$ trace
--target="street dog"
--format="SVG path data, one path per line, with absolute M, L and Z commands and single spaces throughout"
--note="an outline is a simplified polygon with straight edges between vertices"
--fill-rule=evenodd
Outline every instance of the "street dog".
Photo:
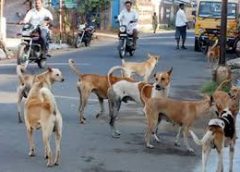
M 166 98 L 148 98 L 145 94 L 145 87 L 143 87 L 141 91 L 141 96 L 143 101 L 145 105 L 143 110 L 144 110 L 147 121 L 147 128 L 145 138 L 146 147 L 149 148 L 154 148 L 154 147 L 150 142 L 151 136 L 154 135 L 154 138 L 158 141 L 160 140 L 159 139 L 156 135 L 156 129 L 158 125 L 163 118 L 166 118 L 171 121 L 179 125 L 180 125 L 179 131 L 176 138 L 175 144 L 179 144 L 179 139 L 181 131 L 183 130 L 183 133 L 184 141 L 188 151 L 193 152 L 193 150 L 190 146 L 187 138 L 189 130 L 193 123 L 195 121 L 202 115 L 209 110 L 212 105 L 212 97 L 210 97 L 206 95 L 203 100 L 193 101 L 185 101 L 177 100 Z
M 205 134 L 201 140 L 198 138 L 194 132 L 190 130 L 190 132 L 192 136 L 195 143 L 202 146 L 202 172 L 206 172 L 206 167 L 208 158 L 211 151 L 211 149 L 215 148 L 218 154 L 218 159 L 217 172 L 221 172 L 224 170 L 223 165 L 223 150 L 224 146 L 228 146 L 230 147 L 229 152 L 230 150 L 229 156 L 230 160 L 229 171 L 232 172 L 233 170 L 233 161 L 235 145 L 236 138 L 235 137 L 235 121 L 234 117 L 229 109 L 227 108 L 221 113 L 219 117 L 215 119 L 211 119 L 208 124 L 207 130 Z
M 208 48 L 207 55 L 208 62 L 214 64 L 216 63 L 220 56 L 220 45 L 219 47 L 218 43 L 219 42 L 217 38 L 213 45 Z
M 21 102 L 24 97 L 27 98 L 28 93 L 34 83 L 40 80 L 44 80 L 50 89 L 55 82 L 63 82 L 64 80 L 62 73 L 59 69 L 55 68 L 50 68 L 42 73 L 37 75 L 26 74 L 25 67 L 22 65 L 17 65 L 16 70 L 17 75 L 19 80 L 19 84 L 17 88 L 17 101 L 18 119 L 19 123 L 22 123 L 21 112 Z
M 123 77 L 132 77 L 133 72 L 134 73 L 137 74 L 142 77 L 143 77 L 145 82 L 147 82 L 153 70 L 158 62 L 160 58 L 159 56 L 155 56 L 155 55 L 148 54 L 148 58 L 149 57 L 146 61 L 138 63 L 136 62 L 125 62 L 124 58 L 123 60 L 122 58 L 122 66 L 124 69 L 123 73 Z
M 124 77 L 120 77 L 108 76 L 103 76 L 95 74 L 81 74 L 79 70 L 75 67 L 75 62 L 71 59 L 70 58 L 68 62 L 71 69 L 71 70 L 79 76 L 79 80 L 77 83 L 77 87 L 80 97 L 79 114 L 80 112 L 80 123 L 85 123 L 84 110 L 87 104 L 88 99 L 91 93 L 95 93 L 98 98 L 101 110 L 100 111 L 96 116 L 96 118 L 100 117 L 105 112 L 104 105 L 104 99 L 108 99 L 107 92 L 109 87 L 108 80 L 109 80 L 111 84 L 113 84 L 119 81 L 123 80 L 130 81 L 134 81 L 130 78 Z
M 148 98 L 155 97 L 167 97 L 169 92 L 172 75 L 172 69 L 173 71 L 172 67 L 170 70 L 166 72 L 162 72 L 154 74 L 155 82 L 151 85 L 144 82 L 130 82 L 125 80 L 116 82 L 116 83 L 111 86 L 108 91 L 109 104 L 109 108 L 110 124 L 112 133 L 112 137 L 116 137 L 116 138 L 120 137 L 120 132 L 116 129 L 115 124 L 116 119 L 121 106 L 121 102 L 125 102 L 129 101 L 127 100 L 134 101 L 139 104 L 143 105 L 143 103 L 140 94 L 142 88 L 146 86 L 145 93 Z M 113 72 L 117 69 L 125 70 L 123 69 L 125 68 L 121 68 L 117 67 L 112 67 L 109 71 L 107 76 L 111 76 Z M 111 84 L 109 81 L 109 85 Z
M 48 87 L 48 83 L 40 80 L 39 82 L 35 82 L 30 91 L 24 106 L 24 114 L 25 124 L 27 131 L 29 146 L 30 151 L 29 152 L 29 156 L 35 156 L 35 147 L 33 139 L 33 132 L 38 129 L 42 128 L 42 135 L 44 147 L 44 156 L 47 160 L 47 166 L 50 167 L 54 165 L 58 165 L 60 157 L 60 146 L 62 135 L 62 118 L 61 114 L 58 109 L 54 96 Z M 55 159 L 53 162 L 53 157 L 49 141 L 50 137 L 54 131 L 56 136 L 55 138 L 56 150 Z

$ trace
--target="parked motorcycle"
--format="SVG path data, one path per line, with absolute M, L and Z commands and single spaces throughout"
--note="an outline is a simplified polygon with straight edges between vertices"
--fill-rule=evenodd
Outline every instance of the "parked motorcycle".
M 119 29 L 119 42 L 118 49 L 120 58 L 124 58 L 126 55 L 126 53 L 129 53 L 130 56 L 133 56 L 135 52 L 133 40 L 133 27 L 135 27 L 136 23 L 137 22 L 131 21 L 128 25 L 128 26 L 120 24 Z
M 21 35 L 21 42 L 18 48 L 17 59 L 17 64 L 24 64 L 26 68 L 27 67 L 29 63 L 33 62 L 37 63 L 39 68 L 45 68 L 46 66 L 46 56 L 45 58 L 44 53 L 40 40 L 40 26 L 33 26 L 32 24 L 28 23 L 23 25 L 22 32 L 17 35 Z
M 95 33 L 95 28 L 93 24 L 90 25 L 86 23 L 84 24 L 80 24 L 78 28 L 78 32 L 75 42 L 75 47 L 78 48 L 82 45 L 83 42 L 86 47 L 90 45 L 92 38 L 94 31 Z M 94 23 L 94 21 L 91 22 Z

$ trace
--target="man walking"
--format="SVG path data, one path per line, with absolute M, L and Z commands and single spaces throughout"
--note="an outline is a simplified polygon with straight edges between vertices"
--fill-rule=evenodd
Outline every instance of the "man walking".
M 153 34 L 154 33 L 155 34 L 157 29 L 158 23 L 156 12 L 154 12 L 152 18 Z
M 186 16 L 186 15 L 184 11 L 184 4 L 182 3 L 180 4 L 179 5 L 179 9 L 176 14 L 176 22 L 175 20 L 176 32 L 175 36 L 177 43 L 177 47 L 175 48 L 179 49 L 180 36 L 182 39 L 182 44 L 181 48 L 184 49 L 188 49 L 185 46 L 186 35 L 187 23 L 188 22 Z

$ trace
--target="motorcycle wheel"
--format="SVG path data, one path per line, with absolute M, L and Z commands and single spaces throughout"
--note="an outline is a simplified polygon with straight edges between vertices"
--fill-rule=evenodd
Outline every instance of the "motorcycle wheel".
M 126 47 L 124 47 L 124 40 L 120 40 L 119 45 L 118 51 L 119 49 L 119 54 L 120 58 L 124 58 L 126 54 Z
M 82 43 L 81 37 L 79 36 L 78 35 L 75 41 L 75 48 L 80 48 L 80 47 Z
M 37 61 L 37 64 L 40 69 L 46 68 L 47 64 L 46 59 L 39 59 L 41 60 Z
M 27 56 L 26 52 L 25 51 L 25 50 L 27 46 L 25 43 L 21 43 L 18 48 L 17 59 L 17 63 L 18 65 L 25 64 L 28 59 L 26 58 Z
M 234 46 L 235 54 L 238 56 L 236 57 L 240 57 L 240 38 L 238 38 L 235 42 Z

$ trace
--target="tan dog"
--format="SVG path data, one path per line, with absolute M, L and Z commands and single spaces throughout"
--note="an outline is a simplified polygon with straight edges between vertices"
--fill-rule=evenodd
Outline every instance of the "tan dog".
M 89 97 L 92 92 L 96 94 L 98 98 L 100 105 L 101 110 L 96 116 L 97 118 L 105 112 L 104 105 L 103 103 L 104 99 L 108 99 L 107 92 L 109 87 L 108 80 L 108 76 L 103 76 L 95 74 L 81 74 L 76 68 L 72 59 L 69 59 L 68 63 L 69 63 L 70 68 L 79 76 L 79 80 L 77 83 L 77 88 L 79 92 L 80 96 L 80 103 L 79 107 L 80 119 L 80 123 L 84 123 L 85 121 L 84 112 L 85 106 L 86 108 L 87 102 Z M 110 79 L 111 84 L 114 84 L 115 82 L 123 80 L 132 81 L 132 79 L 124 77 L 119 78 L 119 77 L 110 76 L 109 81 Z
M 140 94 L 143 87 L 145 87 L 144 91 L 145 95 L 149 98 L 154 97 L 167 97 L 169 92 L 172 75 L 172 69 L 173 71 L 172 67 L 169 71 L 162 72 L 154 74 L 154 79 L 155 79 L 154 83 L 150 85 L 144 82 L 137 82 L 122 80 L 124 81 L 119 81 L 114 84 L 109 88 L 108 92 L 109 104 L 110 126 L 111 126 L 112 134 L 113 137 L 116 138 L 120 137 L 120 132 L 116 129 L 115 124 L 116 119 L 121 106 L 122 101 L 123 102 L 127 102 L 128 100 L 133 101 L 141 105 L 145 104 L 144 103 L 141 98 Z M 108 71 L 108 76 L 112 76 L 113 71 L 117 68 L 113 67 Z M 120 69 L 124 70 L 124 67 Z M 108 84 L 111 85 L 111 83 Z
M 208 63 L 212 63 L 213 64 L 217 63 L 218 59 L 219 61 L 220 53 L 220 46 L 218 44 L 218 39 L 217 39 L 214 44 L 215 45 L 210 46 L 208 49 L 207 53 Z
M 125 62 L 124 58 L 123 60 L 122 58 L 122 67 L 124 68 L 123 75 L 125 77 L 131 77 L 133 73 L 139 74 L 138 75 L 143 77 L 145 82 L 147 82 L 152 72 L 160 58 L 159 56 L 155 56 L 155 55 L 148 54 L 149 59 L 143 62 L 138 63 L 136 62 Z
M 44 156 L 47 160 L 47 166 L 59 165 L 60 153 L 60 146 L 62 135 L 62 118 L 61 114 L 58 109 L 55 99 L 48 87 L 50 84 L 45 81 L 40 79 L 40 82 L 35 82 L 31 90 L 30 91 L 24 106 L 24 113 L 25 125 L 26 125 L 29 144 L 30 151 L 29 152 L 29 156 L 35 156 L 35 148 L 33 138 L 33 132 L 41 127 L 42 130 L 42 135 L 44 147 L 45 156 Z M 53 161 L 51 149 L 49 140 L 51 135 L 54 131 L 56 135 L 55 139 L 56 151 L 54 163 Z
M 188 151 L 193 152 L 193 150 L 190 146 L 188 142 L 188 138 L 187 138 L 189 130 L 193 123 L 195 121 L 202 115 L 206 113 L 210 108 L 212 105 L 212 100 L 213 99 L 208 96 L 206 96 L 203 100 L 195 101 L 185 101 L 175 100 L 167 98 L 147 98 L 145 94 L 144 95 L 145 90 L 144 86 L 141 92 L 141 96 L 143 100 L 145 103 L 144 109 L 145 115 L 147 119 L 147 129 L 145 137 L 146 147 L 151 148 L 155 147 L 154 146 L 150 144 L 151 135 L 153 134 L 155 138 L 158 142 L 159 139 L 156 137 L 155 133 L 157 126 L 158 122 L 164 117 L 165 117 L 170 120 L 181 126 L 178 133 L 177 138 L 175 143 L 179 144 L 179 138 L 182 128 L 183 130 L 184 141 Z
M 195 143 L 202 146 L 202 172 L 206 172 L 206 167 L 208 158 L 211 151 L 211 149 L 216 148 L 216 150 L 218 154 L 218 161 L 217 172 L 221 172 L 224 170 L 223 165 L 223 151 L 224 145 L 230 147 L 229 151 L 230 151 L 229 155 L 230 161 L 229 172 L 233 172 L 233 161 L 235 142 L 236 141 L 235 134 L 236 131 L 235 126 L 235 120 L 230 110 L 226 109 L 220 114 L 219 118 L 215 119 L 211 119 L 208 124 L 207 132 L 206 133 L 200 141 L 193 131 L 190 131 Z
M 48 88 L 51 88 L 52 84 L 53 84 L 56 82 L 63 82 L 64 80 L 62 73 L 59 69 L 55 68 L 50 68 L 44 72 L 40 74 L 37 75 L 25 74 L 25 69 L 23 65 L 17 65 L 16 71 L 19 79 L 19 84 L 17 88 L 17 96 L 18 96 L 17 100 L 18 118 L 19 123 L 23 122 L 22 121 L 21 116 L 21 102 L 23 98 L 23 97 L 27 98 L 28 93 L 35 82 L 42 80 L 48 85 Z

